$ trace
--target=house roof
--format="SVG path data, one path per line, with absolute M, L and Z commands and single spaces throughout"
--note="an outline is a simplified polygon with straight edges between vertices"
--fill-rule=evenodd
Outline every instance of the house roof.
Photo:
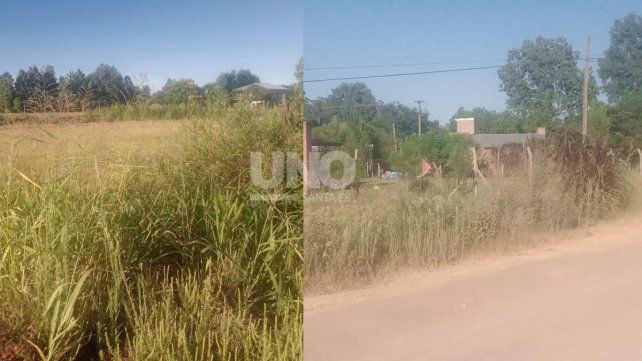
M 540 137 L 542 137 L 536 133 L 524 133 L 520 134 L 474 134 L 473 137 L 480 146 L 484 148 L 495 148 L 500 147 L 507 144 L 526 144 L 530 139 Z
M 255 83 L 247 85 L 237 88 L 236 90 L 241 92 L 249 89 L 253 87 L 259 87 L 269 91 L 288 91 L 289 89 L 285 87 L 273 84 L 265 83 Z

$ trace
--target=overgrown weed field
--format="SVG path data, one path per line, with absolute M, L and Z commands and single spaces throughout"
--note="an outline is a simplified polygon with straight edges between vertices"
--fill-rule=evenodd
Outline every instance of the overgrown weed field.
M 404 268 L 428 268 L 454 262 L 477 252 L 501 252 L 534 244 L 534 234 L 587 226 L 602 218 L 611 217 L 619 212 L 640 207 L 640 177 L 636 170 L 632 172 L 606 147 L 599 141 L 583 141 L 577 135 L 565 140 L 551 140 L 537 147 L 532 184 L 526 175 L 502 178 L 488 177 L 488 184 L 479 181 L 476 195 L 470 178 L 454 193 L 456 179 L 447 178 L 429 178 L 427 189 L 417 190 L 409 186 L 408 180 L 365 182 L 358 197 L 347 191 L 307 196 L 305 206 L 305 292 L 320 293 L 362 285 L 370 280 Z M 567 156 L 577 156 L 580 160 L 570 160 Z
M 301 288 L 302 278 L 302 207 L 300 202 L 267 203 L 249 200 L 253 190 L 249 183 L 249 151 L 298 151 L 301 143 L 301 118 L 275 106 L 253 109 L 243 104 L 211 108 L 207 116 L 180 121 L 130 121 L 78 124 L 16 124 L 0 127 L 0 360 L 262 360 L 297 359 L 301 358 L 302 320 Z

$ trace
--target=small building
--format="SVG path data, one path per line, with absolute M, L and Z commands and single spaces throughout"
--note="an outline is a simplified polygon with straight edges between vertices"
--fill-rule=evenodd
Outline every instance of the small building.
M 286 93 L 290 91 L 288 87 L 277 85 L 265 83 L 252 83 L 254 84 L 245 85 L 234 90 L 239 93 L 249 94 L 252 99 L 252 105 L 258 105 L 264 102 L 270 102 L 275 103 L 279 102 Z
M 456 126 L 456 133 L 469 134 L 479 146 L 482 149 L 479 156 L 482 166 L 487 168 L 493 173 L 497 175 L 504 174 L 504 164 L 512 168 L 518 168 L 520 159 L 524 159 L 520 154 L 525 150 L 526 146 L 530 140 L 545 137 L 546 131 L 546 127 L 538 127 L 536 133 L 489 134 L 477 134 L 475 131 L 475 118 L 455 118 Z

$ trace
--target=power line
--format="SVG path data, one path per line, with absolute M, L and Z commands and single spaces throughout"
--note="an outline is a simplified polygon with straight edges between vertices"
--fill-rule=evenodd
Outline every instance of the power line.
M 381 64 L 374 65 L 361 65 L 341 66 L 321 67 L 317 67 L 303 68 L 307 71 L 330 70 L 357 69 L 374 68 L 399 67 L 421 66 L 434 65 L 438 65 L 461 64 L 482 63 L 497 62 L 502 62 L 506 60 L 504 59 L 500 60 L 486 60 L 464 61 L 433 62 L 417 63 L 411 63 L 389 64 L 385 65 Z M 603 59 L 603 57 L 591 57 L 590 60 L 596 60 Z M 584 61 L 586 58 L 579 58 L 578 61 Z
M 473 67 L 469 68 L 465 68 L 449 69 L 428 71 L 404 73 L 386 74 L 363 76 L 344 77 L 334 78 L 317 79 L 309 80 L 303 80 L 307 83 L 318 82 L 333 81 L 346 80 L 352 80 L 374 78 L 382 78 L 391 77 L 408 76 L 429 74 L 442 73 L 477 70 L 501 68 L 503 65 L 494 65 L 496 66 Z
M 463 64 L 470 63 L 498 62 L 501 62 L 505 60 L 479 60 L 477 61 L 461 61 L 439 62 L 413 63 L 390 64 L 384 65 L 363 65 L 345 66 L 323 67 L 318 67 L 304 68 L 304 70 L 312 71 L 321 70 L 331 70 L 350 69 L 373 68 L 398 67 L 418 66 L 433 65 Z
M 492 66 L 474 67 L 427 71 L 402 73 L 384 74 L 376 75 L 360 76 L 329 78 L 320 79 L 304 80 L 305 83 L 322 82 L 330 81 L 349 80 L 353 80 L 375 78 L 380 78 L 404 76 L 421 75 L 428 74 L 443 73 L 478 70 L 501 68 L 504 65 L 496 65 Z M 354 68 L 377 67 L 386 67 L 384 66 L 356 66 L 354 67 L 346 67 L 324 68 L 322 69 L 345 69 Z M 592 57 L 587 59 L 591 61 L 601 59 L 604 57 Z M 323 68 L 311 68 L 307 70 L 319 70 Z M 404 66 L 401 63 L 396 66 Z M 585 60 L 586 58 L 581 58 L 580 60 Z M 407 64 L 405 65 L 410 66 L 412 64 Z

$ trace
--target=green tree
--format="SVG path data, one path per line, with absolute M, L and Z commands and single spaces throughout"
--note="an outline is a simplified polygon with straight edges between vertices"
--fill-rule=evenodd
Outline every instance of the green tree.
M 108 106 L 114 104 L 125 103 L 127 100 L 127 95 L 125 89 L 124 79 L 120 72 L 113 66 L 104 64 L 100 64 L 94 72 L 90 73 L 87 77 L 88 82 L 91 84 L 95 103 L 99 106 Z
M 498 72 L 499 77 L 502 82 L 500 89 L 506 92 L 508 97 L 507 105 L 509 109 L 519 116 L 524 118 L 528 127 L 532 127 L 575 119 L 581 112 L 583 82 L 582 77 L 582 72 L 577 66 L 579 55 L 564 38 L 549 39 L 539 36 L 534 41 L 526 40 L 520 48 L 509 50 L 507 62 Z M 590 98 L 594 99 L 597 94 L 597 87 L 594 79 L 591 75 L 590 82 Z
M 471 110 L 467 110 L 463 107 L 460 107 L 455 114 L 451 117 L 447 128 L 452 132 L 456 132 L 456 124 L 455 119 L 460 118 L 475 118 L 475 132 L 483 134 L 495 134 L 522 133 L 535 130 L 526 127 L 521 118 L 514 115 L 507 111 L 499 112 L 481 107 L 476 107 Z
M 474 145 L 474 141 L 469 135 L 453 133 L 449 134 L 448 143 L 446 147 L 446 152 L 448 155 L 448 159 L 446 163 L 446 170 L 456 179 L 462 179 L 468 176 L 472 169 L 472 161 L 470 151 L 470 147 Z
M 377 118 L 383 119 L 386 122 L 385 127 L 390 130 L 391 123 L 394 123 L 396 127 L 396 132 L 399 137 L 404 137 L 409 135 L 418 133 L 418 121 L 417 109 L 395 102 L 390 103 L 381 103 L 377 108 Z M 438 129 L 440 128 L 438 121 L 429 121 L 429 112 L 422 108 L 421 120 L 422 128 L 422 132 L 427 132 Z
M 184 79 L 178 80 L 168 79 L 166 83 L 159 94 L 157 95 L 162 103 L 169 104 L 187 104 L 190 97 L 191 96 L 200 94 L 200 90 L 194 80 L 190 79 Z
M 14 85 L 15 92 L 14 103 L 14 108 L 20 111 L 25 110 L 29 110 L 38 112 L 51 110 L 54 105 L 55 99 L 57 95 L 59 85 L 52 65 L 46 65 L 39 69 L 35 66 L 28 67 L 27 71 L 21 70 L 19 72 Z
M 19 71 L 15 81 L 15 97 L 19 102 L 23 103 L 32 96 L 37 85 L 40 77 L 40 72 L 36 66 L 30 66 L 26 71 L 22 69 Z
M 433 130 L 421 135 L 415 134 L 406 137 L 400 147 L 399 151 L 391 156 L 393 166 L 398 170 L 408 172 L 411 176 L 418 175 L 420 168 L 420 160 L 423 158 L 435 163 L 444 167 L 445 171 L 450 173 L 456 178 L 462 178 L 468 175 L 471 169 L 470 148 L 474 144 L 472 138 L 468 135 L 449 133 L 443 130 Z
M 4 72 L 0 77 L 0 112 L 9 112 L 13 108 L 14 98 L 14 83 L 13 78 L 10 73 Z
M 87 88 L 88 84 L 88 80 L 86 75 L 79 69 L 78 70 L 69 72 L 66 76 L 61 77 L 59 83 L 61 87 L 63 87 L 69 91 L 75 96 L 82 97 Z
M 244 69 L 242 69 L 237 72 L 236 77 L 236 88 L 251 84 L 260 82 L 260 78 L 256 75 L 254 75 L 250 70 Z
M 599 75 L 603 83 L 604 90 L 608 96 L 609 101 L 614 102 L 618 100 L 626 93 L 632 91 L 642 91 L 642 17 L 634 13 L 630 13 L 626 17 L 616 20 L 610 31 L 611 42 L 610 46 L 605 52 L 604 58 L 599 60 Z
M 260 78 L 249 70 L 245 69 L 242 69 L 237 72 L 236 70 L 221 73 L 217 78 L 215 84 L 228 91 L 231 91 L 240 87 L 251 84 L 260 82 Z
M 377 101 L 371 90 L 365 83 L 359 82 L 354 83 L 343 83 L 332 90 L 330 95 L 325 100 L 325 106 L 337 114 L 343 113 L 344 114 L 351 113 L 358 116 L 362 119 L 369 120 L 377 113 Z
M 610 135 L 612 124 L 612 120 L 607 105 L 597 100 L 590 101 L 587 121 L 588 127 L 588 135 L 595 137 L 608 138 Z
M 622 95 L 619 101 L 615 106 L 611 108 L 608 114 L 611 119 L 611 133 L 615 144 L 625 149 L 629 152 L 632 152 L 639 148 L 642 148 L 642 92 L 630 92 Z
M 364 121 L 371 121 L 377 113 L 379 104 L 372 92 L 364 83 L 360 82 L 354 83 L 343 83 L 333 89 L 328 97 L 311 100 L 307 100 L 304 110 L 306 119 L 316 125 L 326 124 L 336 117 L 343 120 Z

